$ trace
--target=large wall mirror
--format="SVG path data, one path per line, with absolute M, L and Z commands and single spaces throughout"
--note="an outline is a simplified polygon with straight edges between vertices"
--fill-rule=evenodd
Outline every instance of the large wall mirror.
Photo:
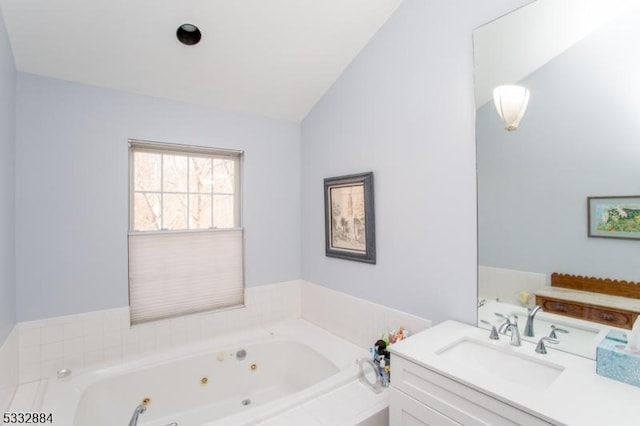
M 498 324 L 505 319 L 494 314 L 516 315 L 522 331 L 536 301 L 535 294 L 549 289 L 553 272 L 640 283 L 640 240 L 588 237 L 587 197 L 640 195 L 640 52 L 637 47 L 640 40 L 640 2 L 629 0 L 537 0 L 474 31 L 474 48 L 476 75 L 476 127 L 478 184 L 479 272 L 479 318 Z M 536 335 L 522 338 L 534 340 L 551 333 L 552 326 L 569 332 L 558 335 L 560 343 L 552 347 L 594 358 L 597 342 L 607 334 L 607 325 L 587 318 L 576 319 L 541 309 L 534 318 Z M 492 100 L 493 88 L 502 84 L 518 84 L 530 89 L 530 98 L 527 111 L 517 131 L 506 131 Z M 629 298 L 627 308 L 640 310 L 640 299 Z

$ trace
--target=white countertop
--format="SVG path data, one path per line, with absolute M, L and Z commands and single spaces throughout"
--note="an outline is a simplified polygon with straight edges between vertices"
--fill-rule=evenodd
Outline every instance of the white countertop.
M 534 290 L 534 294 L 542 296 L 587 304 L 600 306 L 640 313 L 640 299 L 609 295 L 605 294 L 568 289 L 556 287 L 546 287 Z
M 535 354 L 535 344 L 523 341 L 521 347 L 509 347 L 509 339 L 502 335 L 500 341 L 491 341 L 488 337 L 488 331 L 453 321 L 447 321 L 410 337 L 391 346 L 392 355 L 405 358 L 456 381 L 483 392 L 533 415 L 544 418 L 554 423 L 579 426 L 613 425 L 617 426 L 632 425 L 636 426 L 640 424 L 640 388 L 597 375 L 595 361 L 556 350 L 549 348 L 548 355 Z M 445 358 L 439 355 L 437 351 L 464 337 L 469 337 L 550 362 L 565 367 L 561 374 L 545 390 L 538 390 L 494 376 L 489 372 L 480 371 Z

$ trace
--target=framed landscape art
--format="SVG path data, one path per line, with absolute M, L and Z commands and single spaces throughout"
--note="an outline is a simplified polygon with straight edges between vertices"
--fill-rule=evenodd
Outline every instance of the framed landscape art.
M 588 197 L 587 201 L 588 205 L 588 236 L 593 237 L 631 239 L 640 239 L 640 196 L 605 196 L 603 197 Z

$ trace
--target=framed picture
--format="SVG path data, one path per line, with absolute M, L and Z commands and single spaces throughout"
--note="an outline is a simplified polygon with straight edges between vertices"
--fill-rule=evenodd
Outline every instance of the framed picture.
M 324 179 L 325 236 L 326 244 L 326 256 L 376 264 L 373 172 L 366 173 L 328 178 Z
M 587 197 L 588 209 L 588 237 L 595 237 L 629 239 L 640 239 L 640 196 L 607 196 L 603 197 Z

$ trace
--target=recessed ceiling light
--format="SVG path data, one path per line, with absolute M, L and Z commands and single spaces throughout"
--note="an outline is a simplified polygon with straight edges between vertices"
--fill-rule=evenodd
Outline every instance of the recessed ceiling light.
M 176 32 L 176 36 L 180 42 L 186 45 L 194 45 L 198 43 L 201 39 L 202 35 L 199 29 L 193 24 L 186 23 L 179 26 Z

